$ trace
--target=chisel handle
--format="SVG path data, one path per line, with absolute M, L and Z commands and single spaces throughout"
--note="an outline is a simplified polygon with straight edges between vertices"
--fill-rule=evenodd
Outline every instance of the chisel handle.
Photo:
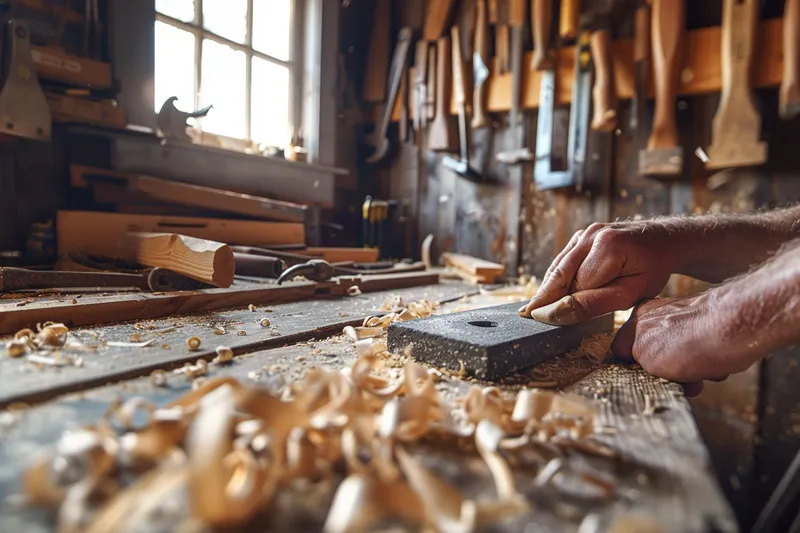
M 579 0 L 562 0 L 561 2 L 559 24 L 559 37 L 563 40 L 567 40 L 576 39 L 578 32 L 578 19 L 580 7 L 580 3 Z
M 599 29 L 590 34 L 590 45 L 595 71 L 595 78 L 593 90 L 593 116 L 591 127 L 595 131 L 609 132 L 614 130 L 617 125 L 617 97 L 613 71 L 613 66 L 610 49 L 610 29 Z
M 678 146 L 675 111 L 675 104 L 680 64 L 680 47 L 685 31 L 685 0 L 653 0 L 651 8 L 651 31 L 652 61 L 654 69 L 655 87 L 655 108 L 652 131 L 647 147 L 650 150 L 660 148 L 673 148 Z
M 534 0 L 531 9 L 531 24 L 533 36 L 534 52 L 531 67 L 536 71 L 547 70 L 552 67 L 548 50 L 552 20 L 552 0 Z
M 487 66 L 489 61 L 489 54 L 487 0 L 477 0 L 476 7 L 476 23 L 474 39 L 474 63 L 482 62 L 482 67 Z M 480 79 L 477 74 L 477 68 L 476 66 L 475 84 L 473 94 L 473 115 L 471 124 L 472 128 L 479 128 L 486 127 L 489 123 L 488 118 L 486 96 L 487 96 L 486 85 L 486 79 Z
M 800 114 L 800 0 L 786 0 L 783 22 L 783 59 L 784 63 L 783 76 L 779 96 L 779 109 L 781 118 L 788 120 Z

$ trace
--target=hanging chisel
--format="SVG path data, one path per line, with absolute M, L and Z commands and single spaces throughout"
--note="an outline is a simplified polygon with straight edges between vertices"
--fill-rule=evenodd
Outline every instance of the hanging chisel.
M 630 128 L 640 139 L 644 139 L 639 130 L 643 121 L 645 104 L 647 97 L 648 81 L 650 65 L 650 8 L 647 0 L 640 0 L 640 4 L 635 11 L 634 56 L 634 90 L 632 100 L 632 107 L 630 119 Z
M 532 160 L 532 154 L 526 144 L 524 126 L 522 122 L 522 78 L 523 73 L 522 58 L 524 50 L 525 10 L 525 0 L 510 0 L 509 23 L 511 34 L 511 68 L 512 72 L 511 99 L 511 107 L 509 115 L 509 129 L 513 134 L 515 140 L 513 149 L 508 151 L 502 151 L 497 154 L 497 160 L 509 165 L 516 165 L 524 161 Z
M 488 126 L 487 99 L 486 83 L 489 76 L 488 62 L 490 58 L 488 34 L 489 30 L 488 23 L 487 0 L 477 0 L 476 11 L 476 23 L 474 39 L 473 68 L 474 89 L 473 94 L 473 115 L 471 125 L 473 129 L 484 128 Z
M 574 40 L 578 34 L 578 23 L 580 7 L 579 0 L 561 0 L 559 22 L 559 36 L 562 42 Z
M 437 40 L 437 70 L 435 116 L 430 126 L 428 140 L 428 148 L 433 151 L 446 151 L 452 149 L 453 139 L 450 115 L 450 98 L 452 86 L 451 49 L 450 37 L 444 36 Z
M 646 148 L 639 153 L 639 175 L 661 178 L 680 176 L 683 164 L 683 152 L 678 140 L 675 111 L 678 79 L 681 59 L 679 51 L 685 34 L 685 0 L 653 0 L 651 7 L 651 42 L 655 84 L 655 109 L 651 134 Z
M 505 74 L 510 70 L 509 61 L 509 0 L 497 0 L 497 21 L 495 27 L 495 54 L 497 73 L 501 75 Z
M 583 15 L 585 22 L 590 29 L 590 45 L 594 70 L 593 103 L 593 118 L 591 124 L 591 128 L 596 131 L 607 132 L 613 131 L 617 124 L 617 98 L 614 80 L 613 65 L 611 54 L 611 20 L 612 8 L 614 0 L 596 0 L 592 3 L 595 9 Z
M 540 71 L 548 69 L 552 67 L 552 61 L 549 50 L 550 33 L 552 24 L 553 5 L 552 4 L 553 0 L 533 0 L 531 7 L 531 25 L 533 36 L 534 53 L 532 58 L 531 67 L 533 70 Z
M 800 115 L 800 0 L 786 0 L 783 18 L 783 76 L 779 96 L 779 112 L 782 119 L 788 120 Z
M 723 11 L 722 42 L 722 90 L 720 103 L 712 122 L 712 142 L 706 152 L 709 159 L 705 168 L 716 169 L 758 165 L 764 163 L 767 157 L 766 144 L 760 140 L 761 134 L 761 118 L 754 105 L 751 83 L 751 69 L 758 22 L 759 0 L 724 0 Z

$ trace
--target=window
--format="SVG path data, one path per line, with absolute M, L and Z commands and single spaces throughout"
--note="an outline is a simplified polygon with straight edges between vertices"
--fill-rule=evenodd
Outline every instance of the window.
M 295 0 L 156 0 L 155 41 L 155 104 L 157 112 L 169 96 L 178 96 L 177 108 L 188 111 L 213 105 L 211 112 L 199 122 L 200 129 L 205 132 L 264 145 L 284 147 L 289 143 L 293 123 L 297 123 L 298 66 L 300 26 L 297 22 Z

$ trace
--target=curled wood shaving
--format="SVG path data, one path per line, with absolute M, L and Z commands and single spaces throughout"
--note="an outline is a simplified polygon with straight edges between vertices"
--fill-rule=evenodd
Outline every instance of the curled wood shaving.
M 167 518 L 172 530 L 192 522 L 208 528 L 234 529 L 245 526 L 273 502 L 277 493 L 297 480 L 331 479 L 335 471 L 344 471 L 323 529 L 333 533 L 367 528 L 389 519 L 399 519 L 424 530 L 466 533 L 527 511 L 528 501 L 517 491 L 508 456 L 530 450 L 546 465 L 537 480 L 546 485 L 564 465 L 562 450 L 594 449 L 592 455 L 609 456 L 609 447 L 584 437 L 586 425 L 594 419 L 593 409 L 580 397 L 528 389 L 511 398 L 494 387 L 471 387 L 456 410 L 437 390 L 438 373 L 411 360 L 393 378 L 378 374 L 386 366 L 385 342 L 368 337 L 355 343 L 370 343 L 351 368 L 339 371 L 316 367 L 277 396 L 231 377 L 204 378 L 208 365 L 203 359 L 178 371 L 195 379 L 191 392 L 162 407 L 138 397 L 112 406 L 106 418 L 60 440 L 51 454 L 29 468 L 22 483 L 30 504 L 58 508 L 67 531 L 106 533 L 129 530 L 135 524 L 141 530 L 162 530 Z M 424 466 L 412 451 L 420 440 L 460 443 L 458 449 L 476 449 L 494 479 L 496 498 L 476 501 Z M 583 480 L 608 492 L 611 488 L 607 479 L 582 472 Z M 166 502 L 180 501 L 181 493 L 189 500 L 171 508 Z M 416 311 L 431 310 L 426 304 Z
M 346 290 L 346 294 L 349 296 L 358 296 L 362 294 L 362 293 L 361 289 L 357 286 L 351 286 Z
M 13 358 L 17 358 L 21 357 L 26 354 L 27 348 L 27 343 L 23 340 L 12 340 L 7 343 L 6 347 L 9 357 Z
M 190 351 L 198 351 L 200 348 L 202 342 L 200 338 L 196 336 L 192 336 L 187 339 L 186 342 L 187 349 Z
M 259 320 L 259 324 L 262 328 L 266 328 L 270 326 L 271 324 L 271 322 L 268 318 L 264 317 Z

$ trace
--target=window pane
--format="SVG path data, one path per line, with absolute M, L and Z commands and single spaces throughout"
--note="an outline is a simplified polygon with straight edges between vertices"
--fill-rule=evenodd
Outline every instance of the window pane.
M 155 21 L 155 66 L 154 79 L 155 110 L 159 111 L 162 105 L 169 97 L 174 96 L 178 97 L 177 108 L 187 111 L 193 110 L 195 101 L 195 36 L 190 33 L 161 22 Z
M 236 42 L 244 43 L 246 34 L 247 0 L 204 0 L 202 4 L 203 8 L 203 23 L 206 29 L 221 36 Z
M 255 142 L 273 146 L 284 147 L 288 145 L 290 133 L 290 78 L 288 68 L 254 57 L 252 67 L 251 137 Z
M 203 41 L 201 74 L 201 108 L 210 105 L 214 106 L 208 116 L 202 119 L 201 127 L 205 131 L 237 138 L 246 138 L 246 56 L 244 52 L 235 50 L 225 45 L 206 39 Z
M 270 56 L 287 61 L 289 60 L 292 11 L 292 0 L 253 0 L 254 15 L 253 26 L 253 44 L 254 48 Z
M 194 0 L 156 0 L 156 10 L 163 14 L 185 22 L 194 22 L 195 16 L 195 11 Z

